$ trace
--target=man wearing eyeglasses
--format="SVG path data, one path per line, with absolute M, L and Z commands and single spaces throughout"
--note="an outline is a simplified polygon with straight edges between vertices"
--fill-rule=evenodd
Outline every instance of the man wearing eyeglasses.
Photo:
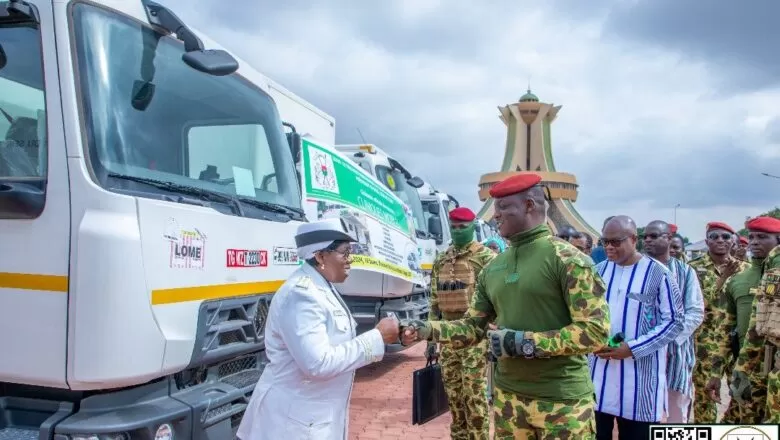
M 712 376 L 712 371 L 720 370 L 722 365 L 713 365 L 713 360 L 718 360 L 711 355 L 718 352 L 719 346 L 725 336 L 719 333 L 715 315 L 725 313 L 719 300 L 721 290 L 726 280 L 732 275 L 746 268 L 747 264 L 731 256 L 730 252 L 734 242 L 735 230 L 723 222 L 711 222 L 706 225 L 706 243 L 709 253 L 689 263 L 696 272 L 704 295 L 705 314 L 703 323 L 694 334 L 697 362 L 694 368 L 693 378 L 694 390 L 694 421 L 700 424 L 715 424 L 717 419 L 717 405 L 707 394 L 707 385 Z M 731 373 L 727 367 L 727 375 Z
M 661 422 L 667 397 L 666 365 L 668 347 L 684 329 L 684 301 L 675 277 L 662 263 L 637 251 L 637 230 L 635 222 L 629 217 L 620 215 L 610 220 L 604 228 L 602 237 L 608 260 L 597 265 L 596 269 L 606 284 L 613 342 L 618 334 L 622 334 L 622 341 L 597 349 L 590 358 L 591 375 L 596 393 L 596 418 L 597 440 L 611 440 L 614 425 L 617 421 L 620 440 L 649 440 L 649 424 Z
M 684 424 L 688 423 L 688 416 L 692 399 L 692 372 L 696 361 L 693 337 L 694 332 L 701 324 L 704 316 L 704 304 L 701 288 L 694 270 L 687 264 L 671 256 L 670 252 L 673 236 L 668 223 L 658 220 L 649 223 L 644 229 L 643 242 L 646 254 L 664 264 L 672 273 L 683 295 L 684 305 L 684 329 L 668 347 L 667 374 L 668 393 L 667 423 L 677 423 Z

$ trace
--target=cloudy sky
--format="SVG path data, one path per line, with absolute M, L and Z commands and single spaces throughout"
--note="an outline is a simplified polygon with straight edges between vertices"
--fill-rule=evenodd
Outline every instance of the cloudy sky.
M 236 53 L 259 70 L 336 118 L 337 143 L 361 143 L 358 127 L 368 141 L 387 150 L 413 171 L 476 210 L 480 207 L 476 190 L 480 175 L 498 170 L 502 160 L 506 133 L 496 107 L 517 101 L 529 84 L 542 101 L 564 105 L 551 131 L 557 170 L 575 173 L 581 188 L 577 208 L 597 229 L 608 214 L 629 214 L 642 226 L 653 219 L 673 220 L 674 205 L 680 203 L 676 220 L 683 233 L 694 240 L 703 238 L 705 222 L 719 219 L 740 228 L 745 219 L 780 204 L 780 180 L 761 176 L 761 172 L 780 174 L 780 29 L 775 22 L 780 13 L 780 1 L 752 0 L 744 4 L 723 0 L 527 1 L 511 0 L 365 0 L 287 0 L 280 2 L 249 0 L 164 0 L 178 15 Z

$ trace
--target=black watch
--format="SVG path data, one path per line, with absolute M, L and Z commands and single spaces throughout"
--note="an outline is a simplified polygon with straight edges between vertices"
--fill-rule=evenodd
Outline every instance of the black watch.
M 521 346 L 521 354 L 524 358 L 529 359 L 535 358 L 536 348 L 535 343 L 531 337 L 530 332 L 526 332 L 523 334 L 523 338 Z

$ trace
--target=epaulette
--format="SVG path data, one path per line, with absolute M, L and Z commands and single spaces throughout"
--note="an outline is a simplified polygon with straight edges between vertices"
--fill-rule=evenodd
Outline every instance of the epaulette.
M 312 284 L 312 280 L 310 276 L 306 275 L 304 275 L 299 278 L 295 285 L 296 288 L 308 289 Z

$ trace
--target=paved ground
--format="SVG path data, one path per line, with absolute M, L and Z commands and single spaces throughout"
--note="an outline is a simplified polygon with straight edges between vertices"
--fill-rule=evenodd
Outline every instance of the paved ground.
M 418 344 L 400 353 L 388 354 L 382 362 L 361 369 L 357 371 L 350 408 L 349 440 L 369 440 L 380 439 L 384 440 L 439 439 L 449 439 L 449 426 L 451 419 L 448 413 L 422 426 L 411 426 L 412 382 L 412 372 L 425 366 L 424 352 L 425 344 Z M 725 399 L 720 412 L 724 412 L 728 399 L 728 393 L 724 385 L 723 395 Z M 614 440 L 618 438 L 615 431 Z

